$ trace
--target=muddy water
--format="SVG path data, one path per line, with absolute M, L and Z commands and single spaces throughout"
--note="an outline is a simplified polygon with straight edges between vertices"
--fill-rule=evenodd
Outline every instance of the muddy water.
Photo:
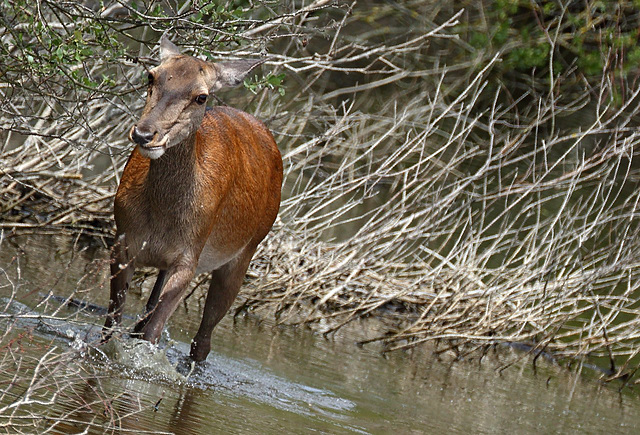
M 179 433 L 435 433 L 601 433 L 635 433 L 640 426 L 640 399 L 636 390 L 627 389 L 620 393 L 588 376 L 578 376 L 546 362 L 534 372 L 531 361 L 506 348 L 481 360 L 453 362 L 446 356 L 436 357 L 427 349 L 381 356 L 376 346 L 360 348 L 353 343 L 366 325 L 355 325 L 329 341 L 303 328 L 281 328 L 248 316 L 233 321 L 229 316 L 217 327 L 211 355 L 205 363 L 192 369 L 186 362 L 189 338 L 197 327 L 197 301 L 176 311 L 159 349 L 126 338 L 76 360 L 90 375 L 78 380 L 75 392 L 89 402 L 92 396 L 118 396 L 110 405 L 121 430 Z M 31 237 L 0 244 L 0 306 L 13 313 L 41 313 L 56 310 L 57 300 L 40 303 L 49 292 L 64 297 L 77 290 L 73 297 L 103 306 L 108 298 L 103 287 L 106 250 L 61 238 Z M 20 348 L 21 355 L 38 360 L 52 343 L 62 351 L 96 339 L 101 321 L 100 314 L 63 308 L 55 317 L 71 316 L 65 322 L 30 317 L 17 322 L 12 334 L 31 333 L 31 345 Z M 107 429 L 110 419 L 96 410 L 71 415 L 79 422 L 58 426 L 58 433 L 82 432 L 82 421 L 95 421 L 90 432 L 100 432 L 100 423 Z M 63 395 L 48 409 L 49 415 L 64 415 L 78 405 L 71 395 Z M 143 297 L 134 291 L 128 301 L 130 315 L 142 307 Z M 0 389 L 6 390 L 14 373 L 0 372 Z M 0 401 L 0 409 L 17 398 L 6 394 Z M 501 371 L 497 368 L 515 360 L 520 361 Z

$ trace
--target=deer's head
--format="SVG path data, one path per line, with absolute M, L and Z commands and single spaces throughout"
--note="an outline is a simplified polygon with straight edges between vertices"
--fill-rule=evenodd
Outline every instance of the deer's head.
M 146 103 L 139 121 L 130 129 L 129 138 L 137 144 L 142 155 L 152 159 L 160 158 L 167 149 L 180 143 L 195 133 L 203 119 L 207 100 L 211 93 L 225 86 L 234 86 L 240 84 L 246 75 L 262 61 L 253 60 L 210 63 L 181 53 L 177 47 L 163 35 L 160 44 L 160 65 L 150 70 L 148 77 L 148 87 Z

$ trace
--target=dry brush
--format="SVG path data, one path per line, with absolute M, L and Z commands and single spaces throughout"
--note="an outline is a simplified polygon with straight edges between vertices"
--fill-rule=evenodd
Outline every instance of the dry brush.
M 34 91 L 35 79 L 5 71 L 1 81 L 0 206 L 4 236 L 48 232 L 79 232 L 108 240 L 113 233 L 110 206 L 129 145 L 125 132 L 143 103 L 143 65 L 151 63 L 158 32 L 169 30 L 184 47 L 217 59 L 268 52 L 265 70 L 286 74 L 285 96 L 257 84 L 255 95 L 220 95 L 230 104 L 246 108 L 268 123 L 283 153 L 285 168 L 284 199 L 276 226 L 257 254 L 244 289 L 242 308 L 275 315 L 279 323 L 312 324 L 327 334 L 354 320 L 374 316 L 384 319 L 385 328 L 369 341 L 382 341 L 388 350 L 404 349 L 429 341 L 460 352 L 506 342 L 527 342 L 535 352 L 552 351 L 557 356 L 578 359 L 604 357 L 610 378 L 631 376 L 638 368 L 639 337 L 638 296 L 638 165 L 635 158 L 639 88 L 631 85 L 625 101 L 613 101 L 608 75 L 594 87 L 561 88 L 559 75 L 544 92 L 515 93 L 493 75 L 503 60 L 501 52 L 462 57 L 450 55 L 470 50 L 457 35 L 464 14 L 449 7 L 433 8 L 423 2 L 407 2 L 408 9 L 315 1 L 307 6 L 288 4 L 289 12 L 262 17 L 273 11 L 258 8 L 255 19 L 240 18 L 224 27 L 190 21 L 186 9 L 174 10 L 177 18 L 140 14 L 146 25 L 133 26 L 132 11 L 125 8 L 122 19 L 84 8 L 85 19 L 100 23 L 131 46 L 121 58 L 77 63 L 92 78 L 111 73 L 112 87 L 69 86 L 39 75 L 44 84 Z M 212 49 L 202 34 L 227 36 L 230 49 Z M 0 37 L 10 48 L 14 34 L 5 27 Z M 415 24 L 407 34 L 406 20 Z

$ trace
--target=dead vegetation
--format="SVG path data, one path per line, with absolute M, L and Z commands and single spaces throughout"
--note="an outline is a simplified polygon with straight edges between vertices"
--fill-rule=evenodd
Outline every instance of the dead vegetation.
M 638 165 L 635 160 L 639 87 L 629 84 L 626 100 L 613 103 L 610 75 L 594 86 L 560 87 L 561 76 L 544 92 L 517 93 L 491 75 L 503 60 L 500 52 L 462 58 L 450 55 L 468 49 L 456 34 L 463 12 L 409 1 L 408 9 L 366 8 L 354 3 L 332 6 L 324 0 L 266 19 L 238 19 L 235 37 L 242 43 L 219 49 L 205 44 L 199 25 L 182 20 L 170 28 L 163 17 L 146 16 L 146 24 L 124 32 L 128 19 L 108 18 L 110 29 L 130 45 L 125 57 L 78 64 L 92 77 L 110 71 L 113 87 L 84 89 L 46 81 L 44 77 L 14 79 L 7 70 L 1 79 L 0 207 L 4 237 L 37 232 L 79 232 L 108 240 L 112 233 L 110 204 L 130 145 L 125 132 L 143 103 L 143 65 L 151 63 L 159 31 L 170 30 L 184 47 L 216 59 L 269 53 L 264 72 L 286 73 L 285 96 L 259 85 L 254 96 L 244 89 L 220 97 L 229 104 L 247 109 L 268 123 L 282 151 L 285 165 L 284 197 L 278 222 L 254 259 L 243 294 L 243 308 L 273 314 L 284 324 L 311 323 L 327 334 L 354 319 L 377 315 L 388 319 L 388 330 L 371 340 L 382 341 L 388 350 L 403 349 L 433 340 L 460 352 L 504 342 L 528 342 L 535 352 L 552 351 L 555 356 L 582 360 L 596 356 L 608 361 L 608 378 L 633 379 L 638 363 L 640 321 L 639 312 Z M 0 36 L 11 47 L 13 32 L 4 27 Z M 420 22 L 409 31 L 401 25 L 411 18 Z M 205 32 L 225 31 L 203 24 Z

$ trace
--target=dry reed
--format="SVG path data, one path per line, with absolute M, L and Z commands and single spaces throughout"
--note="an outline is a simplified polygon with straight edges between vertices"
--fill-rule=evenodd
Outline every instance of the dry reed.
M 408 2 L 420 11 L 421 26 L 411 30 L 363 25 L 368 12 L 353 5 L 327 9 L 328 2 L 320 1 L 270 20 L 244 23 L 243 46 L 231 53 L 212 51 L 214 58 L 251 54 L 266 46 L 271 54 L 264 69 L 287 73 L 285 99 L 266 89 L 251 97 L 223 96 L 230 104 L 250 110 L 269 124 L 281 149 L 285 165 L 284 197 L 278 222 L 254 259 L 242 296 L 242 308 L 273 313 L 281 324 L 313 324 L 327 334 L 353 320 L 373 316 L 384 318 L 388 327 L 370 341 L 382 341 L 388 350 L 404 349 L 426 342 L 439 342 L 458 351 L 507 342 L 528 342 L 536 352 L 551 351 L 560 358 L 605 357 L 610 364 L 609 379 L 635 374 L 638 366 L 640 320 L 639 316 L 638 166 L 634 160 L 638 136 L 633 119 L 640 111 L 637 86 L 620 106 L 612 105 L 607 95 L 612 85 L 605 76 L 597 88 L 560 96 L 555 86 L 540 95 L 526 94 L 512 101 L 509 89 L 492 82 L 492 70 L 502 61 L 500 54 L 460 60 L 441 54 L 464 46 L 454 33 L 462 13 Z M 117 87 L 86 102 L 87 94 L 56 96 L 32 93 L 30 86 L 1 85 L 3 142 L 0 146 L 0 205 L 4 235 L 58 231 L 79 232 L 107 239 L 113 234 L 110 206 L 129 145 L 125 132 L 140 109 L 144 97 L 140 79 L 142 67 L 124 58 L 116 61 Z M 199 49 L 193 27 L 186 27 L 177 42 Z M 104 63 L 84 64 L 96 76 L 105 70 Z M 144 31 L 139 39 L 151 43 L 158 35 Z M 139 52 L 143 62 L 147 54 L 144 44 Z

